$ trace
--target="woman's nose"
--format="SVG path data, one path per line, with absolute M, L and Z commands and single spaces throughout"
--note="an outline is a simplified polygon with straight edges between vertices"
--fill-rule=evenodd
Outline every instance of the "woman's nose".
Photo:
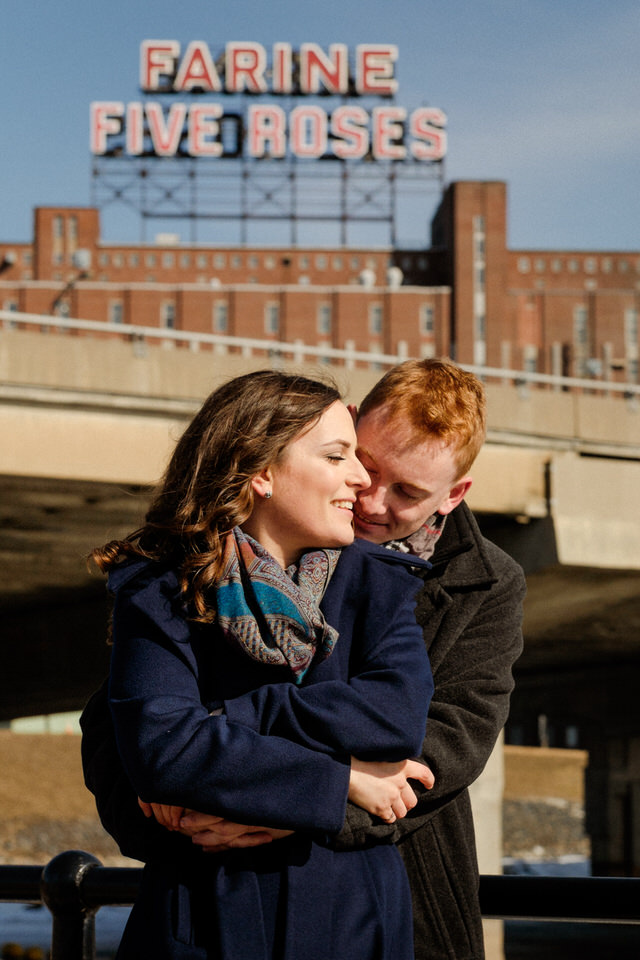
M 358 459 L 354 458 L 352 465 L 352 474 L 349 480 L 350 485 L 357 487 L 362 490 L 366 489 L 370 486 L 371 482 L 369 475 Z

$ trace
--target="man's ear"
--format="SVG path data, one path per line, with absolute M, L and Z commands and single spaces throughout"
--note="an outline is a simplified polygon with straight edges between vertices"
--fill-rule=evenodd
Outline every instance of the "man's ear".
M 463 477 L 455 483 L 449 492 L 448 496 L 438 508 L 437 513 L 443 515 L 447 515 L 461 503 L 470 488 L 472 484 L 472 477 Z
M 264 470 L 252 477 L 251 484 L 253 490 L 259 497 L 264 497 L 267 492 L 271 493 L 273 486 L 273 477 L 270 468 L 265 468 Z
M 357 417 L 358 415 L 357 406 L 353 404 L 348 404 L 347 407 L 348 410 L 351 415 L 354 425 L 354 427 L 357 423 Z

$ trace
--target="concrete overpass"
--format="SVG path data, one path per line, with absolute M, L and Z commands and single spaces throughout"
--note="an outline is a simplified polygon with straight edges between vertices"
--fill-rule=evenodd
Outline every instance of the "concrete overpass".
M 277 365 L 314 375 L 328 370 L 310 348 L 167 331 L 113 328 L 91 322 L 25 317 L 0 312 L 5 328 L 0 331 L 0 605 L 5 653 L 0 696 L 0 721 L 27 714 L 80 708 L 107 670 L 108 652 L 105 642 L 107 607 L 103 582 L 88 573 L 84 560 L 92 546 L 135 529 L 147 508 L 148 486 L 158 478 L 176 439 L 204 396 L 220 381 L 248 370 Z M 599 849 L 602 863 L 614 862 L 611 794 L 623 783 L 634 798 L 626 848 L 640 851 L 640 773 L 612 767 L 606 726 L 593 721 L 593 703 L 610 716 L 614 736 L 626 744 L 640 739 L 640 719 L 636 704 L 640 615 L 640 387 L 590 382 L 578 383 L 505 371 L 484 371 L 489 404 L 489 438 L 475 466 L 470 502 L 487 534 L 520 560 L 528 574 L 524 655 L 518 666 L 511 731 L 525 730 L 525 742 L 537 742 L 530 729 L 542 716 L 568 729 L 578 721 L 587 738 L 579 743 L 595 756 L 595 796 L 608 798 L 591 816 L 595 834 L 606 835 Z M 358 402 L 387 366 L 401 358 L 316 349 L 341 364 L 330 368 L 348 400 Z M 499 870 L 499 844 L 489 841 L 483 870 Z M 499 793 L 492 788 L 487 803 L 498 811 L 487 822 L 499 823 Z M 630 870 L 640 870 L 640 855 L 630 854 Z M 489 777 L 500 780 L 499 762 Z

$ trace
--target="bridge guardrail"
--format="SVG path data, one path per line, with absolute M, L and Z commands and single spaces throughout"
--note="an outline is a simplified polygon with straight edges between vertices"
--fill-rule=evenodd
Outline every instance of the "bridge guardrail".
M 0 865 L 0 902 L 45 903 L 52 915 L 51 960 L 95 960 L 95 914 L 101 906 L 129 906 L 135 899 L 142 869 L 125 867 L 104 867 L 96 857 L 83 851 L 72 850 L 58 854 L 45 866 Z M 583 878 L 484 875 L 480 880 L 480 899 L 483 916 L 487 918 L 613 923 L 640 925 L 640 878 Z
M 19 325 L 31 326 L 56 332 L 81 331 L 88 333 L 109 333 L 142 344 L 149 340 L 187 344 L 190 349 L 198 350 L 201 344 L 236 349 L 248 356 L 257 351 L 276 357 L 289 357 L 297 364 L 308 358 L 318 361 L 340 361 L 349 369 L 358 361 L 383 368 L 392 366 L 408 358 L 405 345 L 395 354 L 375 353 L 348 348 L 344 349 L 326 346 L 312 346 L 299 341 L 291 343 L 283 341 L 229 336 L 169 328 L 147 327 L 140 325 L 114 323 L 0 310 L 0 320 L 6 327 L 13 328 Z M 621 394 L 629 399 L 640 397 L 640 384 L 590 378 L 566 377 L 529 371 L 465 364 L 459 366 L 485 380 L 489 379 L 524 387 L 528 385 L 546 385 L 558 390 L 583 390 Z

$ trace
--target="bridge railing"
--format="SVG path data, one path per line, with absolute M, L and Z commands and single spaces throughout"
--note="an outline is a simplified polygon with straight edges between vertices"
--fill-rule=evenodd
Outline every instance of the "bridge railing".
M 6 329 L 36 328 L 42 332 L 67 333 L 72 331 L 113 335 L 133 342 L 134 349 L 144 349 L 145 343 L 157 341 L 172 344 L 181 344 L 195 351 L 206 345 L 222 351 L 232 350 L 248 357 L 257 354 L 266 355 L 272 360 L 289 359 L 295 363 L 311 362 L 338 363 L 349 369 L 363 363 L 374 369 L 383 369 L 394 365 L 408 357 L 407 345 L 400 341 L 396 355 L 356 350 L 348 346 L 344 349 L 306 344 L 301 341 L 288 342 L 271 339 L 258 339 L 184 330 L 78 319 L 0 310 L 0 321 Z M 614 381 L 605 379 L 568 377 L 516 369 L 460 364 L 465 369 L 485 380 L 496 380 L 504 384 L 529 385 L 544 385 L 556 390 L 584 390 L 623 395 L 628 398 L 640 398 L 640 384 Z
M 135 899 L 140 883 L 141 868 L 105 867 L 93 855 L 80 851 L 66 851 L 56 856 L 45 866 L 0 866 L 0 902 L 45 903 L 52 915 L 51 960 L 94 960 L 96 952 L 95 931 L 95 914 L 101 906 L 128 906 Z M 640 924 L 640 878 L 583 878 L 515 876 L 481 876 L 480 895 L 482 913 L 485 918 Z

